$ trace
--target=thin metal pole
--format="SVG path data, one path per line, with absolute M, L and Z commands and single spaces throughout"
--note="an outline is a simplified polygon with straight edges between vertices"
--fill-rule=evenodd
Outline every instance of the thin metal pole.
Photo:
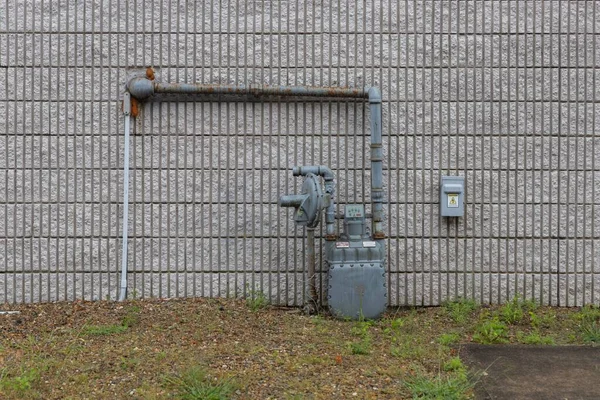
M 129 92 L 125 92 L 123 98 L 123 109 L 125 120 L 124 151 L 124 166 L 123 171 L 124 175 L 123 188 L 123 229 L 122 250 L 121 283 L 120 288 L 119 301 L 124 301 L 127 296 L 127 270 L 128 236 L 128 219 L 129 197 L 129 164 L 130 128 L 130 113 L 131 109 L 130 96 Z
M 315 228 L 307 228 L 307 271 L 309 286 L 309 302 L 307 302 L 308 310 L 310 314 L 316 312 L 316 307 L 318 300 L 316 286 L 316 277 L 315 264 L 316 258 L 315 254 L 314 233 Z

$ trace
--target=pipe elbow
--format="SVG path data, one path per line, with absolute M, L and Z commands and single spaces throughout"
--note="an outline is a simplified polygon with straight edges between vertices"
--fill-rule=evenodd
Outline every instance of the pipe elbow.
M 141 77 L 137 77 L 130 80 L 127 85 L 127 88 L 131 95 L 138 100 L 144 100 L 148 98 L 153 95 L 155 91 L 154 82 L 146 78 Z
M 373 86 L 369 87 L 365 88 L 365 90 L 368 95 L 369 103 L 381 103 L 382 101 L 382 97 L 381 92 L 377 87 Z
M 334 181 L 334 174 L 332 170 L 329 167 L 321 165 L 320 167 L 319 165 L 319 175 L 321 175 L 325 181 Z

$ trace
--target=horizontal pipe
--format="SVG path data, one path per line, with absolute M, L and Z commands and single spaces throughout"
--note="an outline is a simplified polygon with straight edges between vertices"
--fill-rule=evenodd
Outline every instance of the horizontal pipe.
M 299 207 L 306 198 L 308 196 L 304 195 L 284 195 L 280 197 L 279 202 L 279 206 L 284 207 Z

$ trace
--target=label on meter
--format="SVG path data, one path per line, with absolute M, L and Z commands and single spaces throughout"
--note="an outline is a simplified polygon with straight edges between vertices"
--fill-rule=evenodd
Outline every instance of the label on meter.
M 459 194 L 450 193 L 446 196 L 448 196 L 448 208 L 458 208 L 459 206 L 458 202 Z
M 336 242 L 336 248 L 348 248 L 350 247 L 349 242 Z
M 345 206 L 345 218 L 350 219 L 361 219 L 365 217 L 364 206 L 365 205 L 359 204 L 349 204 Z

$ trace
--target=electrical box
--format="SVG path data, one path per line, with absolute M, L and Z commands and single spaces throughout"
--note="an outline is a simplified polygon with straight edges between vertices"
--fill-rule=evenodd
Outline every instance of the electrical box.
M 441 176 L 440 195 L 441 216 L 446 217 L 460 217 L 464 216 L 464 177 L 456 176 Z
M 385 273 L 385 248 L 383 240 L 374 240 L 367 234 L 365 209 L 363 204 L 349 204 L 345 206 L 344 221 L 344 231 L 337 241 L 326 241 L 326 259 L 328 267 L 328 304 L 332 314 L 338 317 L 356 319 L 362 318 L 371 319 L 378 318 L 385 310 L 387 306 L 387 293 Z

